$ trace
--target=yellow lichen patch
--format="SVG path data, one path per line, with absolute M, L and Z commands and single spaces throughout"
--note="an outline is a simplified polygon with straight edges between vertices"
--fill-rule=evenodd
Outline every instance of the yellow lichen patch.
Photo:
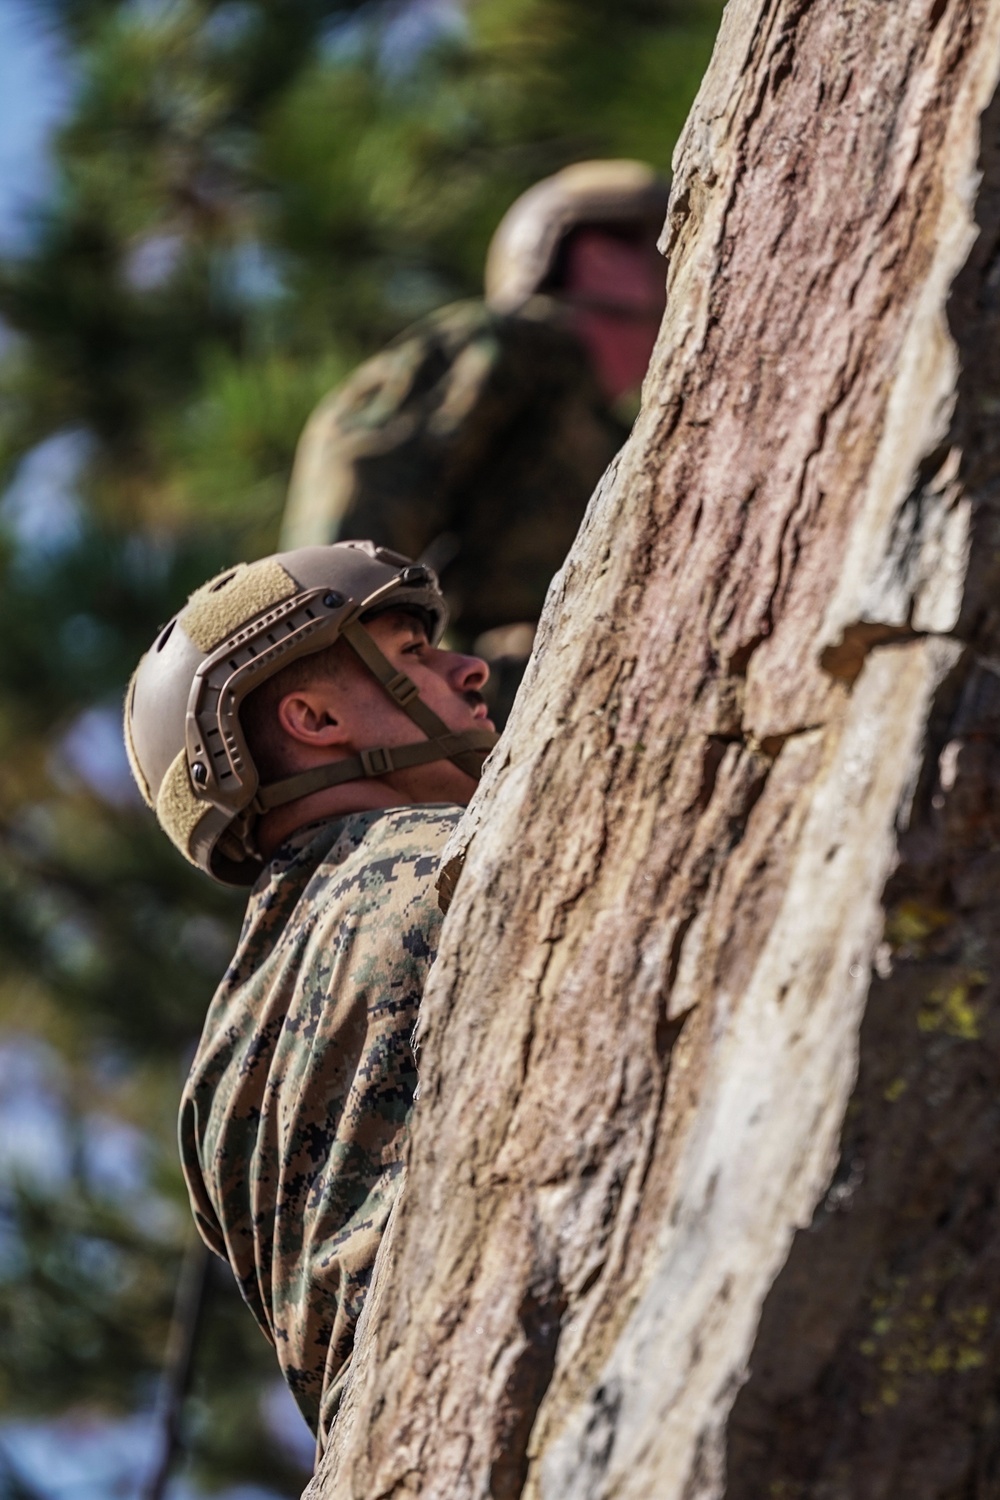
M 953 982 L 933 989 L 918 1013 L 918 1027 L 923 1033 L 940 1031 L 963 1040 L 977 1040 L 980 1035 L 978 1007 L 970 1000 L 970 989 L 981 986 L 985 978 L 977 971 L 967 971 Z
M 912 900 L 901 902 L 886 915 L 885 939 L 893 949 L 904 952 L 911 956 L 920 957 L 928 939 L 952 922 L 952 916 L 949 912 Z
M 895 1103 L 905 1092 L 908 1086 L 907 1081 L 901 1077 L 897 1077 L 888 1085 L 884 1091 L 884 1099 L 890 1103 Z
M 973 1304 L 972 1306 L 955 1310 L 950 1313 L 949 1318 L 960 1337 L 972 1342 L 981 1341 L 989 1320 L 989 1308 L 984 1304 Z
M 881 1381 L 876 1404 L 893 1405 L 899 1400 L 900 1382 L 909 1378 L 959 1374 L 979 1368 L 986 1362 L 981 1346 L 990 1320 L 990 1310 L 984 1302 L 934 1313 L 939 1301 L 931 1291 L 923 1291 L 915 1305 L 906 1306 L 907 1284 L 905 1278 L 895 1278 L 891 1292 L 873 1297 L 870 1304 L 873 1317 L 869 1333 L 858 1345 L 859 1353 L 873 1361 Z

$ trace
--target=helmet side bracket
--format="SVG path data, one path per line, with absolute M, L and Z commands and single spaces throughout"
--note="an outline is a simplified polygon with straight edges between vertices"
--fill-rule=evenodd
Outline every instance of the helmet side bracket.
M 185 723 L 186 758 L 193 789 L 198 797 L 233 815 L 250 804 L 260 782 L 239 718 L 240 707 L 250 692 L 282 667 L 303 655 L 312 654 L 336 642 L 345 624 L 361 611 L 357 603 L 329 589 L 317 588 L 285 600 L 221 643 L 197 669 L 192 683 Z

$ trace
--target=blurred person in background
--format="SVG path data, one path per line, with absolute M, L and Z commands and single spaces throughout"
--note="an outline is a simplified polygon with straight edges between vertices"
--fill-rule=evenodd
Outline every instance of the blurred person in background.
M 482 655 L 492 664 L 491 711 L 503 723 L 525 667 L 548 584 L 566 556 L 596 483 L 626 438 L 665 306 L 665 273 L 655 243 L 666 213 L 669 184 L 644 163 L 627 160 L 579 162 L 534 185 L 510 207 L 489 245 L 484 298 L 446 306 L 401 335 L 319 404 L 303 431 L 295 458 L 280 541 L 285 549 L 368 536 L 405 555 L 424 558 L 442 577 L 455 645 Z

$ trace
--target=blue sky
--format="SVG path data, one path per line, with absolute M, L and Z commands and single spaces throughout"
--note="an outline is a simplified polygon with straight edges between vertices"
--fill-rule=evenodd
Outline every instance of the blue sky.
M 11 253 L 24 245 L 32 210 L 42 202 L 53 181 L 47 149 L 48 136 L 67 105 L 69 93 L 69 71 L 39 10 L 25 0 L 0 0 L 0 253 Z

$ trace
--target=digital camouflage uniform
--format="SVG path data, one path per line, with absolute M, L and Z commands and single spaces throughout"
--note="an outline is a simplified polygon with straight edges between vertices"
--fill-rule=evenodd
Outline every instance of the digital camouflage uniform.
M 536 296 L 518 313 L 497 313 L 479 300 L 456 304 L 426 318 L 369 361 L 316 409 L 299 443 L 281 541 L 287 548 L 366 536 L 415 558 L 430 546 L 450 606 L 453 640 L 465 649 L 483 630 L 538 618 L 550 580 L 565 558 L 597 481 L 627 436 L 627 429 L 608 408 L 584 351 L 553 299 Z
M 277 1351 L 282 1371 L 303 1414 L 322 1442 L 339 1402 L 357 1322 L 386 1220 L 401 1183 L 407 1124 L 417 1079 L 410 1040 L 442 921 L 435 886 L 440 851 L 461 814 L 457 806 L 431 805 L 355 813 L 301 829 L 272 858 L 253 890 L 235 957 L 210 1007 L 182 1102 L 180 1136 L 184 1169 L 201 1232 L 211 1248 L 230 1262 L 245 1299 Z

